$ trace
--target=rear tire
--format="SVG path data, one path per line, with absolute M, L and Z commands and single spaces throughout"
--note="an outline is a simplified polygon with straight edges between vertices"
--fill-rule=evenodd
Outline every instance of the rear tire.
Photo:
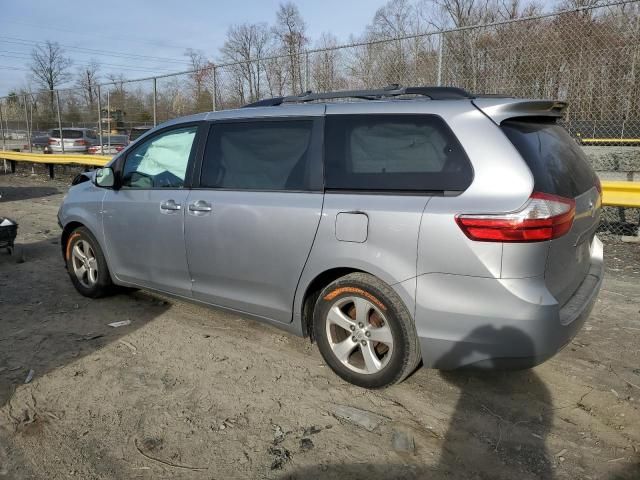
M 113 285 L 103 253 L 97 241 L 90 231 L 84 227 L 79 227 L 69 234 L 65 248 L 65 255 L 67 270 L 74 286 L 83 297 L 98 298 L 107 295 L 113 291 Z
M 406 307 L 395 291 L 373 275 L 358 272 L 341 277 L 324 288 L 317 300 L 314 310 L 314 333 L 320 352 L 327 363 L 338 376 L 353 384 L 370 389 L 383 388 L 402 381 L 415 370 L 421 360 L 419 342 L 413 321 Z

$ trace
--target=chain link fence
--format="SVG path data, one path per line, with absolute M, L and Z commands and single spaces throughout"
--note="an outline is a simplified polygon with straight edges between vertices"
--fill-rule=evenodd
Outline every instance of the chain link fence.
M 564 125 L 584 149 L 593 166 L 603 180 L 640 181 L 640 0 L 618 2 L 531 17 L 390 39 L 368 38 L 362 42 L 272 56 L 230 64 L 210 65 L 199 70 L 135 80 L 124 80 L 82 89 L 67 89 L 50 92 L 25 92 L 0 99 L 0 120 L 3 149 L 38 149 L 44 146 L 49 131 L 54 128 L 85 127 L 95 130 L 104 153 L 115 153 L 134 131 L 154 126 L 169 119 L 195 113 L 239 107 L 262 98 L 298 94 L 307 90 L 322 91 L 346 89 L 379 88 L 388 84 L 458 86 L 475 93 L 502 94 L 523 97 L 560 99 L 569 102 Z M 601 233 L 613 235 L 639 235 L 639 210 L 607 207 L 604 211 Z

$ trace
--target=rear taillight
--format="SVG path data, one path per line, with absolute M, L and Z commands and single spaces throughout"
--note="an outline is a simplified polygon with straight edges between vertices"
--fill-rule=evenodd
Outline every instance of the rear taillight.
M 570 231 L 575 215 L 575 200 L 544 193 L 534 192 L 526 203 L 519 211 L 502 214 L 461 214 L 456 216 L 456 221 L 467 237 L 476 241 L 501 242 L 535 242 L 551 240 L 559 237 Z
M 602 197 L 602 187 L 601 183 L 600 178 L 596 176 L 596 187 L 601 197 Z
M 48 142 L 49 145 L 54 145 L 58 144 L 58 141 L 53 139 L 49 139 Z
M 116 146 L 115 148 L 116 152 L 121 152 L 124 148 L 124 146 Z
M 75 146 L 83 146 L 87 145 L 87 142 L 84 140 L 76 140 L 74 143 Z

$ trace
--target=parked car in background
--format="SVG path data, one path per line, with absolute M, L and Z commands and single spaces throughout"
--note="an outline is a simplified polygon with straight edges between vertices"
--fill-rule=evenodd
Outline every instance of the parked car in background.
M 95 145 L 88 148 L 88 154 L 105 155 L 114 155 L 122 151 L 127 146 L 123 145 L 105 145 L 101 146 L 99 145 Z
M 153 127 L 148 127 L 144 126 L 146 127 L 132 127 L 129 133 L 129 142 L 133 142 L 152 128 Z
M 45 132 L 34 132 L 31 137 L 31 145 L 33 149 L 43 150 L 49 143 L 49 139 L 50 139 L 49 135 Z M 29 145 L 24 145 L 23 150 L 29 150 Z
M 110 155 L 115 155 L 124 149 L 129 143 L 128 135 L 103 135 L 102 142 L 103 142 L 102 146 L 98 143 L 88 148 L 87 154 Z
M 572 341 L 591 312 L 603 280 L 603 249 L 596 233 L 601 209 L 601 185 L 580 147 L 559 123 L 567 104 L 557 101 L 475 96 L 453 87 L 394 88 L 304 95 L 260 101 L 242 109 L 200 114 L 164 123 L 81 182 L 71 187 L 59 210 L 62 252 L 71 281 L 81 294 L 95 298 L 111 291 L 114 285 L 145 288 L 238 312 L 315 340 L 327 364 L 343 379 L 366 388 L 379 388 L 404 380 L 420 363 L 433 368 L 528 368 L 544 362 Z
M 87 128 L 62 128 L 62 136 L 59 129 L 54 129 L 50 131 L 48 143 L 54 153 L 61 153 L 63 150 L 62 146 L 64 141 L 64 153 L 83 153 L 88 151 L 88 148 L 99 143 L 99 139 L 95 130 Z

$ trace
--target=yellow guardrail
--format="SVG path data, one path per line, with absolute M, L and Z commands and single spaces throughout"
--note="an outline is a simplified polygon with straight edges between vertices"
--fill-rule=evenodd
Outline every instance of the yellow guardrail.
M 603 197 L 603 205 L 636 208 L 640 208 L 640 182 L 618 181 L 602 181 Z
M 96 166 L 103 166 L 111 160 L 111 156 L 87 155 L 41 154 L 35 153 L 0 151 L 0 159 L 5 159 L 15 161 L 22 161 L 52 165 L 57 164 L 74 164 Z M 640 208 L 640 182 L 616 181 L 602 181 L 603 195 L 603 205 L 636 208 Z
M 112 156 L 90 155 L 50 154 L 45 154 L 25 152 L 18 152 L 0 151 L 0 159 L 4 159 L 16 161 L 24 161 L 33 163 L 54 164 L 58 164 L 62 165 L 69 164 L 74 164 L 94 166 L 104 166 L 107 162 L 111 160 Z
M 609 144 L 613 143 L 628 144 L 640 144 L 640 138 L 580 138 L 581 144 Z

